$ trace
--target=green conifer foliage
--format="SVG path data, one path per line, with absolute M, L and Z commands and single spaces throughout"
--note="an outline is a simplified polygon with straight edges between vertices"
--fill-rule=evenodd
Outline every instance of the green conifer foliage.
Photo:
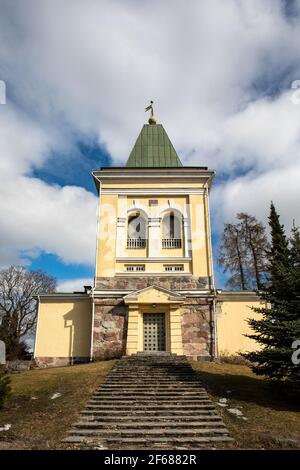
M 254 333 L 248 336 L 260 343 L 261 349 L 244 355 L 249 360 L 253 363 L 252 370 L 259 375 L 265 375 L 272 379 L 278 379 L 300 388 L 300 365 L 293 362 L 292 357 L 294 351 L 292 345 L 295 340 L 300 340 L 300 238 L 299 229 L 294 226 L 290 240 L 286 237 L 283 225 L 280 224 L 279 217 L 272 202 L 270 212 L 269 221 L 271 232 L 271 248 L 268 254 L 268 281 L 260 294 L 261 298 L 265 303 L 265 307 L 253 309 L 261 315 L 261 319 L 252 319 L 248 321 Z

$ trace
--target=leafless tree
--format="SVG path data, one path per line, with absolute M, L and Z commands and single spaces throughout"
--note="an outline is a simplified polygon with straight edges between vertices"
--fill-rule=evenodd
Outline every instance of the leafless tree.
M 12 266 L 0 271 L 0 339 L 5 340 L 8 353 L 12 350 L 16 350 L 22 339 L 26 335 L 30 334 L 34 329 L 37 315 L 36 306 L 36 301 L 33 296 L 40 293 L 47 293 L 56 291 L 56 279 L 42 271 L 29 271 L 19 266 Z
M 246 259 L 246 252 L 243 238 L 239 226 L 234 224 L 225 224 L 222 239 L 218 260 L 219 264 L 223 266 L 225 272 L 229 271 L 231 275 L 227 282 L 228 286 L 245 290 L 247 289 L 246 268 L 245 257 Z
M 224 267 L 224 272 L 229 272 L 230 276 L 226 284 L 227 286 L 244 290 L 251 289 L 255 289 L 259 290 L 266 281 L 266 256 L 269 246 L 264 225 L 253 216 L 246 213 L 237 213 L 238 222 L 235 224 L 225 224 L 218 259 L 219 264 Z
M 266 280 L 266 265 L 267 263 L 266 254 L 269 249 L 269 244 L 267 239 L 266 230 L 262 223 L 258 221 L 255 217 L 245 213 L 238 213 L 237 218 L 240 222 L 240 228 L 248 253 L 248 265 L 249 277 L 251 281 L 251 287 L 255 287 L 259 291 Z

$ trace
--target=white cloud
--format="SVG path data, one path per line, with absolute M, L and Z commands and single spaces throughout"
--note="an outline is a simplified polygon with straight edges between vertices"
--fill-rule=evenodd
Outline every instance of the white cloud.
M 0 190 L 0 211 L 2 219 L 1 228 L 1 243 L 3 248 L 0 252 L 0 258 L 3 264 L 8 264 L 10 259 L 16 262 L 17 250 L 28 250 L 34 247 L 39 248 L 49 253 L 54 253 L 67 263 L 91 263 L 94 257 L 96 242 L 96 197 L 82 188 L 66 186 L 62 188 L 48 185 L 37 179 L 19 176 L 13 181 L 2 186 Z
M 58 292 L 71 292 L 76 291 L 80 292 L 84 290 L 82 286 L 93 286 L 93 280 L 89 278 L 81 278 L 79 279 L 73 279 L 64 281 L 60 281 L 58 284 L 57 289 Z
M 56 254 L 66 262 L 94 262 L 96 197 L 81 188 L 52 186 L 31 177 L 32 167 L 43 167 L 48 156 L 55 151 L 69 152 L 81 136 L 95 137 L 110 151 L 116 164 L 124 163 L 146 117 L 143 106 L 154 98 L 159 121 L 163 123 L 184 163 L 191 165 L 207 165 L 221 172 L 246 172 L 245 176 L 236 178 L 216 189 L 212 201 L 217 215 L 216 226 L 222 220 L 232 217 L 237 210 L 247 210 L 265 217 L 271 198 L 276 202 L 285 222 L 299 216 L 297 179 L 299 175 L 300 105 L 293 105 L 290 99 L 289 82 L 300 77 L 299 21 L 300 2 L 295 3 L 294 21 L 284 15 L 284 2 L 277 0 L 243 2 L 212 0 L 182 2 L 178 0 L 143 2 L 135 1 L 83 0 L 24 0 L 20 2 L 2 0 L 0 24 L 0 58 L 8 95 L 7 105 L 0 107 L 0 205 L 1 231 L 0 265 L 18 260 L 19 250 L 41 249 Z M 279 84 L 284 88 L 271 99 L 264 97 Z M 286 187 L 281 179 L 294 182 Z
M 25 175 L 33 165 L 41 166 L 45 160 L 47 151 L 60 146 L 65 147 L 63 140 L 54 141 L 53 146 L 49 135 L 42 129 L 21 113 L 17 114 L 15 110 L 8 105 L 1 109 L 0 120 L 1 129 L 0 146 L 0 210 L 1 222 L 0 235 L 1 239 L 0 252 L 0 265 L 4 266 L 18 262 L 24 258 L 21 253 L 25 252 L 25 257 L 37 257 L 42 250 L 49 253 L 54 253 L 63 261 L 67 263 L 84 263 L 89 264 L 93 262 L 96 243 L 96 216 L 97 198 L 91 193 L 82 188 L 74 186 L 60 187 L 56 185 L 50 185 L 38 179 Z
M 60 2 L 56 0 L 26 0 L 16 8 L 5 0 L 7 14 L 15 17 L 16 28 L 3 16 L 2 33 L 10 47 L 2 47 L 9 80 L 13 82 L 18 100 L 42 115 L 43 119 L 68 123 L 80 132 L 95 133 L 117 160 L 125 161 L 138 130 L 145 118 L 143 107 L 151 97 L 156 99 L 158 116 L 169 129 L 177 148 L 183 150 L 200 149 L 217 134 L 219 125 L 236 113 L 254 97 L 252 85 L 259 77 L 275 80 L 279 73 L 299 61 L 297 23 L 288 22 L 283 14 L 281 1 L 269 0 L 240 4 L 234 0 L 225 2 L 218 0 L 184 2 L 175 0 L 162 2 L 110 1 L 89 0 L 88 7 L 79 0 Z
M 285 224 L 287 230 L 289 230 L 294 218 L 296 223 L 300 227 L 300 215 L 298 204 L 300 197 L 300 187 L 299 183 L 300 175 L 300 162 L 283 168 L 275 167 L 260 175 L 255 175 L 249 174 L 235 179 L 217 187 L 212 195 L 214 210 L 214 220 L 217 230 L 221 230 L 223 222 L 232 222 L 236 213 L 243 211 L 256 215 L 258 219 L 266 222 L 269 214 L 271 199 L 280 215 L 281 223 Z

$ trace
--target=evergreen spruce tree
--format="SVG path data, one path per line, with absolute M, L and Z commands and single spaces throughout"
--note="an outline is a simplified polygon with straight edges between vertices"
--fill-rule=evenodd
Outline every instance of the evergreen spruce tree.
M 269 220 L 271 235 L 271 248 L 268 254 L 268 281 L 260 296 L 266 307 L 253 309 L 261 315 L 261 319 L 249 319 L 249 324 L 254 331 L 249 337 L 255 340 L 262 346 L 261 350 L 245 354 L 244 356 L 253 363 L 252 370 L 259 375 L 265 375 L 272 379 L 277 379 L 295 385 L 297 389 L 300 384 L 300 366 L 293 363 L 292 358 L 293 351 L 292 343 L 300 338 L 300 237 L 299 230 L 294 226 L 290 242 L 286 237 L 283 225 L 280 224 L 279 217 L 272 202 Z

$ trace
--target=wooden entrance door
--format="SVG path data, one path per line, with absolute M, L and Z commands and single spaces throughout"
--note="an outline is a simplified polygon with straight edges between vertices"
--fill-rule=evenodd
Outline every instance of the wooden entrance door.
M 144 313 L 143 317 L 144 329 L 144 351 L 150 352 L 159 351 L 165 351 L 165 313 Z

